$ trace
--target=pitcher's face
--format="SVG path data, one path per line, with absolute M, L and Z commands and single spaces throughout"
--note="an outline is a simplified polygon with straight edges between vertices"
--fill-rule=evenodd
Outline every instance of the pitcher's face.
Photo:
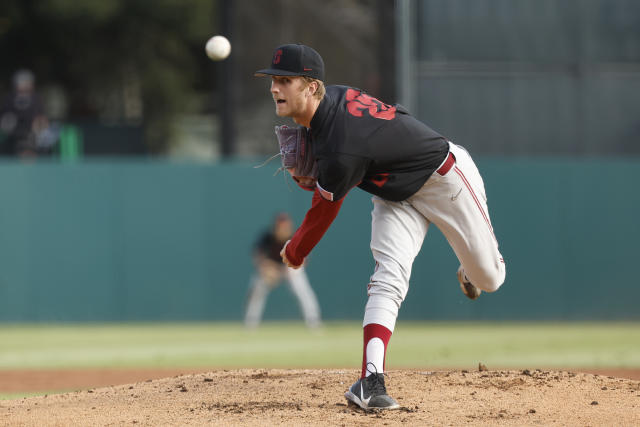
M 270 91 L 274 100 L 276 109 L 276 114 L 281 117 L 295 117 L 303 113 L 306 107 L 306 102 L 307 98 L 305 88 L 304 80 L 300 77 L 272 76 L 272 79 Z

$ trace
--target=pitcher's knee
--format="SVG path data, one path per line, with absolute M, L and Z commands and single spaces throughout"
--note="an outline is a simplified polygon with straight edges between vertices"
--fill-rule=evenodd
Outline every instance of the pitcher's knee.
M 397 306 L 399 308 L 403 301 L 406 294 L 407 293 L 402 291 L 402 285 L 372 280 L 368 285 L 367 293 L 370 299 L 383 298 L 394 302 Z
M 501 262 L 495 266 L 480 268 L 473 272 L 471 276 L 467 272 L 467 276 L 473 285 L 482 290 L 488 292 L 496 292 L 504 282 L 506 274 L 505 264 Z

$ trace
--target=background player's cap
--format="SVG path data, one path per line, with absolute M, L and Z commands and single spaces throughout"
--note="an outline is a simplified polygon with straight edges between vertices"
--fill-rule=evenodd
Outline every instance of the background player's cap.
M 255 72 L 254 76 L 264 76 L 268 75 L 283 76 L 305 76 L 324 81 L 324 63 L 319 53 L 310 47 L 300 44 L 285 44 L 277 47 L 274 51 L 270 68 L 259 70 Z

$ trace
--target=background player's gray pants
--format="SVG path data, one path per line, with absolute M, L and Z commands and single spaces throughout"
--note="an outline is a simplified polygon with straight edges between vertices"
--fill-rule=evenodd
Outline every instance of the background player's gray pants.
M 276 287 L 278 283 L 284 278 L 288 283 L 292 292 L 298 301 L 301 310 L 306 324 L 310 327 L 317 327 L 320 323 L 320 308 L 315 294 L 308 280 L 304 267 L 296 270 L 285 266 L 282 270 L 282 274 L 275 283 L 267 280 L 256 273 L 252 278 L 246 309 L 245 318 L 245 325 L 249 327 L 255 327 L 259 325 L 261 321 L 267 297 L 270 291 Z

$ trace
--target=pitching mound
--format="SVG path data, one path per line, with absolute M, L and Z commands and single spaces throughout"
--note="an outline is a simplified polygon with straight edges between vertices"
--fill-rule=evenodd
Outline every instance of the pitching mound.
M 400 410 L 368 413 L 347 404 L 343 394 L 357 377 L 356 370 L 225 370 L 149 381 L 134 384 L 101 388 L 64 394 L 0 401 L 0 425 L 106 425 L 123 424 L 134 425 L 196 425 L 209 424 L 232 425 L 369 425 L 373 423 L 384 425 L 451 425 L 474 424 L 526 425 L 559 423 L 563 425 L 640 425 L 640 381 L 588 374 L 554 371 L 405 371 L 390 371 L 386 381 L 389 393 L 403 406 Z

